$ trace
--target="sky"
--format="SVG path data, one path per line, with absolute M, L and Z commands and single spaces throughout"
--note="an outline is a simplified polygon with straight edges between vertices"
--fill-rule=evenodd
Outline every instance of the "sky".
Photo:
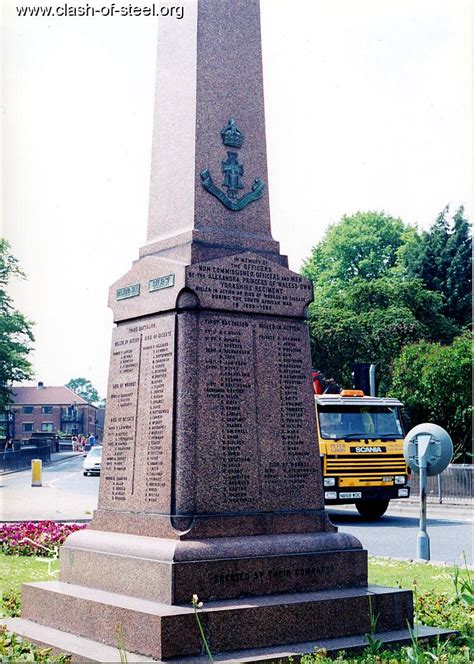
M 79 375 L 90 379 L 102 396 L 106 395 L 112 319 L 107 303 L 108 287 L 128 270 L 146 239 L 157 29 L 156 18 L 28 18 L 16 16 L 15 2 L 0 0 L 2 14 L 3 120 L 2 236 L 6 237 L 29 279 L 12 283 L 10 290 L 18 309 L 35 322 L 34 379 L 58 386 Z M 296 271 L 332 222 L 361 210 L 381 210 L 426 229 L 446 204 L 465 206 L 472 221 L 472 2 L 464 0 L 261 0 L 261 10 L 270 198 L 273 234 Z M 106 0 L 88 1 L 102 7 Z M 132 4 L 146 6 L 146 0 L 137 0 Z M 69 5 L 87 4 L 74 0 Z

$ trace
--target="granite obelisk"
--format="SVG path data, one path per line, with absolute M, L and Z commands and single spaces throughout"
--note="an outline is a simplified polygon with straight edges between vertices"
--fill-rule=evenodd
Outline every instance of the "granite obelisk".
M 200 616 L 213 651 L 230 653 L 226 661 L 274 656 L 273 647 L 288 643 L 296 654 L 316 640 L 362 635 L 370 630 L 370 614 L 379 615 L 379 630 L 403 630 L 412 619 L 412 593 L 368 586 L 366 552 L 354 537 L 336 532 L 324 509 L 311 382 L 309 342 L 305 311 L 312 298 L 311 282 L 290 270 L 270 232 L 259 9 L 259 0 L 196 0 L 186 2 L 182 21 L 161 20 L 159 37 L 148 238 L 132 268 L 111 287 L 109 301 L 116 325 L 113 333 L 99 502 L 90 527 L 69 537 L 62 549 L 60 581 L 25 585 L 22 619 L 14 624 L 16 631 L 94 661 L 109 661 L 119 625 L 127 648 L 138 662 L 141 656 L 163 659 L 200 655 L 202 647 L 190 601 L 194 593 L 206 602 Z M 336 647 L 350 646 L 342 638 Z
M 313 295 L 309 281 L 291 272 L 271 235 L 266 156 L 259 2 L 203 2 L 186 4 L 185 21 L 163 24 L 159 37 L 148 239 L 134 267 L 111 287 L 109 303 L 117 323 L 112 349 L 103 469 L 99 505 L 92 526 L 97 529 L 184 539 L 211 537 L 333 531 L 324 511 L 311 393 L 308 336 L 303 314 Z

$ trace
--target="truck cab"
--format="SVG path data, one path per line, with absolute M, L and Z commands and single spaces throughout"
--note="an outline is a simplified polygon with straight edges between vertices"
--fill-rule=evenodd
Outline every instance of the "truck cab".
M 404 435 L 400 411 L 402 403 L 396 399 L 365 396 L 361 390 L 344 390 L 339 394 L 315 394 L 317 431 L 322 467 L 325 503 L 329 505 L 340 504 L 354 504 L 361 515 L 369 519 L 377 519 L 385 513 L 391 499 L 408 498 L 410 493 L 408 483 L 408 467 L 403 456 L 403 441 Z

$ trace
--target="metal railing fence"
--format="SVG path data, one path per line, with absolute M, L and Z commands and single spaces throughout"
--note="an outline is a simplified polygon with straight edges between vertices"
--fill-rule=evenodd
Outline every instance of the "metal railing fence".
M 464 464 L 450 464 L 439 476 L 428 477 L 427 497 L 428 501 L 438 503 L 471 504 L 473 501 L 473 487 L 474 465 Z M 412 473 L 410 481 L 411 492 L 411 496 L 419 496 L 419 475 Z
M 31 448 L 26 448 L 19 450 L 3 452 L 0 456 L 0 472 L 8 472 L 14 470 L 28 469 L 31 465 L 31 459 L 40 459 L 44 462 L 49 462 L 51 459 L 51 446 L 48 444 L 37 447 Z

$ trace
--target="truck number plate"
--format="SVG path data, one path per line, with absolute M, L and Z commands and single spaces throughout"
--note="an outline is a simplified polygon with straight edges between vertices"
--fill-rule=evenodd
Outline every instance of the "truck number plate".
M 362 496 L 361 492 L 340 492 L 339 494 L 339 498 L 346 499 L 360 499 Z

